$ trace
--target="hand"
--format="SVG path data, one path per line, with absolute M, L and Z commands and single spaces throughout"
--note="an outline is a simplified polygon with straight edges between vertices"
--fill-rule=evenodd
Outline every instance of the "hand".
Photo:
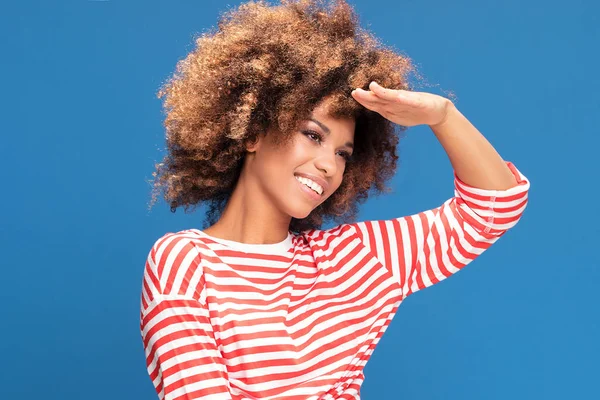
M 365 107 L 378 113 L 392 122 L 402 126 L 410 127 L 425 124 L 431 126 L 441 125 L 446 119 L 453 104 L 449 99 L 431 93 L 389 89 L 383 87 L 375 82 L 371 82 L 368 92 L 359 88 L 352 92 L 353 98 Z

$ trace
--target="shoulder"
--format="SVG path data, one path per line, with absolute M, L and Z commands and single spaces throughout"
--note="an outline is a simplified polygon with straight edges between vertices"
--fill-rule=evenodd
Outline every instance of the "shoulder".
M 196 247 L 197 235 L 190 230 L 185 230 L 177 232 L 168 232 L 156 240 L 153 244 L 148 255 L 149 260 L 153 261 L 156 265 L 163 264 L 168 259 L 173 258 L 177 258 L 184 252 L 189 252 L 191 249 Z
M 148 254 L 145 266 L 144 274 L 148 281 L 153 284 L 153 292 L 160 295 L 181 294 L 183 281 L 198 272 L 200 267 L 200 253 L 198 249 L 198 236 L 191 230 L 183 230 L 178 232 L 168 232 L 156 240 L 153 244 Z

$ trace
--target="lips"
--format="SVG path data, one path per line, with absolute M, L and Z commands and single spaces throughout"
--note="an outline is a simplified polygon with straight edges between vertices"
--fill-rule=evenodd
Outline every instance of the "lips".
M 325 179 L 312 174 L 305 173 L 299 172 L 301 173 L 295 173 L 294 175 L 302 177 L 309 179 L 318 184 L 323 188 L 323 192 L 322 195 L 323 195 L 327 192 L 329 185 L 329 183 Z M 313 189 L 308 189 L 311 190 Z
M 300 191 L 301 190 L 309 197 L 313 200 L 317 202 L 321 201 L 322 197 L 322 195 L 320 195 L 316 192 L 315 191 L 296 179 L 294 179 L 300 187 Z

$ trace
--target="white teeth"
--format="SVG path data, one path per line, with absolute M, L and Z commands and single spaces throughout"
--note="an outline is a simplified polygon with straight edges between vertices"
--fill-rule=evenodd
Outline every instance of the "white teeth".
M 313 181 L 303 177 L 295 176 L 296 179 L 300 182 L 304 184 L 312 189 L 320 195 L 323 193 L 323 188 L 319 185 Z

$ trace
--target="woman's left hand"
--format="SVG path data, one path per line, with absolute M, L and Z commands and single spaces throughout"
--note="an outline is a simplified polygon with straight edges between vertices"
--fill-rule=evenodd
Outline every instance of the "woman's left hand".
M 374 82 L 369 85 L 369 92 L 358 88 L 352 92 L 353 98 L 365 107 L 378 113 L 392 122 L 402 126 L 410 127 L 423 124 L 433 126 L 443 124 L 453 104 L 450 100 L 441 96 L 424 92 L 415 92 L 403 90 L 388 89 L 381 86 Z

